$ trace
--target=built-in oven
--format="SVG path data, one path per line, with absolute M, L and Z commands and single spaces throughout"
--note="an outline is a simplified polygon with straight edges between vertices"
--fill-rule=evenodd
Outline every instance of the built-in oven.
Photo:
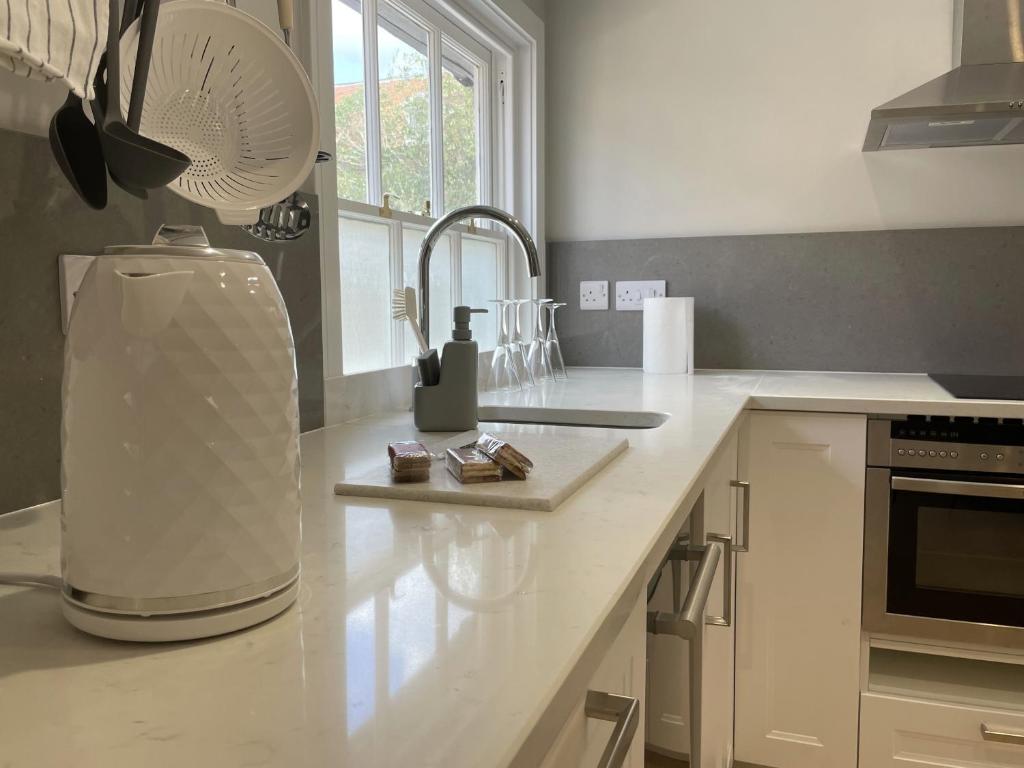
M 923 417 L 869 420 L 866 490 L 863 625 L 868 632 L 944 642 L 1024 649 L 1024 424 L 1019 420 Z

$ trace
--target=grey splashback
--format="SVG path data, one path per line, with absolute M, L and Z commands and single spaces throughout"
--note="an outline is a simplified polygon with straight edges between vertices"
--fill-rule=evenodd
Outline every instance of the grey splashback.
M 322 427 L 324 402 L 321 325 L 320 262 L 314 218 L 312 233 L 288 245 L 263 243 L 236 228 L 220 225 L 212 211 L 194 206 L 162 189 L 143 202 L 111 185 L 109 208 L 99 213 L 88 209 L 73 193 L 53 161 L 46 139 L 0 130 L 0 347 L 0 513 L 59 498 L 59 436 L 63 342 L 60 326 L 57 256 L 62 253 L 96 253 L 108 244 L 149 242 L 160 223 L 197 223 L 204 226 L 213 245 L 259 251 L 275 275 L 289 310 L 297 350 L 302 430 Z
M 615 280 L 666 279 L 668 296 L 695 296 L 695 365 L 700 368 L 922 372 L 974 372 L 1024 374 L 1024 227 L 998 227 L 548 243 L 547 258 L 549 295 L 570 304 L 558 314 L 558 331 L 568 365 L 641 366 L 642 312 L 580 311 L 579 280 L 609 280 L 612 294 Z

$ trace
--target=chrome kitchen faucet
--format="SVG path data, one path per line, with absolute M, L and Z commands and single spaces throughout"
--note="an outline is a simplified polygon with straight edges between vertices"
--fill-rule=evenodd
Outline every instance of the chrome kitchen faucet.
M 511 232 L 522 248 L 526 258 L 530 276 L 535 277 L 540 276 L 540 264 L 538 252 L 533 238 L 519 220 L 503 210 L 488 205 L 472 205 L 453 210 L 435 222 L 427 232 L 421 245 L 418 260 L 418 277 L 420 301 L 419 315 L 420 327 L 428 345 L 430 340 L 429 315 L 429 262 L 436 242 L 447 229 L 467 219 L 480 218 L 498 222 Z

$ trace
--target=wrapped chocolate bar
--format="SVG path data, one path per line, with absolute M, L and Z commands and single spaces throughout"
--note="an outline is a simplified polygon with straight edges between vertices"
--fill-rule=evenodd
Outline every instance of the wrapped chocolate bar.
M 422 443 L 415 441 L 401 441 L 388 443 L 388 453 L 392 469 L 398 471 L 425 469 L 429 470 L 433 456 Z
M 531 460 L 507 442 L 487 433 L 483 433 L 477 440 L 476 448 L 496 462 L 504 469 L 518 479 L 525 480 L 533 468 L 533 464 Z
M 391 477 L 394 482 L 399 483 L 425 482 L 430 479 L 430 470 L 430 468 L 418 470 L 391 470 Z
M 473 447 L 465 447 L 461 448 L 451 448 L 446 451 L 446 463 L 447 469 L 460 483 L 467 484 L 499 481 L 502 477 L 502 469 L 499 464 Z
M 388 453 L 391 467 L 392 479 L 396 482 L 421 482 L 429 480 L 432 455 L 422 444 L 416 441 L 402 441 L 388 443 Z

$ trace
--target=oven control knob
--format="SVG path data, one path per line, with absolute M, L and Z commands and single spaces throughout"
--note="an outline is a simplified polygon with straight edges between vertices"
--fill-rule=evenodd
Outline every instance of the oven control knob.
M 936 457 L 937 454 L 935 450 L 930 450 L 929 452 L 929 456 L 932 457 Z
M 984 452 L 983 451 L 980 455 L 980 459 L 983 460 L 987 460 L 989 457 L 988 453 Z
M 897 450 L 898 455 L 902 456 L 906 455 L 906 450 L 901 448 Z
M 908 449 L 907 453 L 908 453 L 909 456 L 916 456 L 917 454 L 916 450 L 912 449 Z
M 950 457 L 954 459 L 957 459 L 959 455 L 958 451 L 954 451 L 956 450 L 950 452 Z
M 947 456 L 947 452 L 943 450 L 940 450 L 939 453 L 939 457 L 944 458 Z
M 1000 453 L 997 453 L 995 457 L 996 461 L 1003 461 L 1005 458 L 1004 454 Z

